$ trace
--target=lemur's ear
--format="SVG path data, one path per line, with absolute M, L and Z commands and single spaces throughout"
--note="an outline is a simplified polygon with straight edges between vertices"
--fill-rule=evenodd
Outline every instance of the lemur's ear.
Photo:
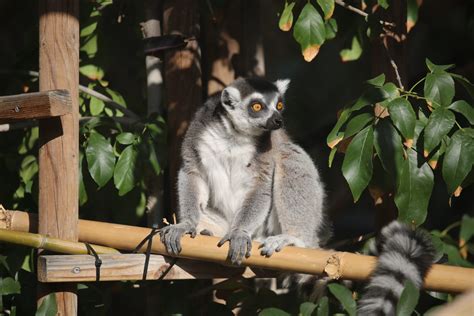
M 221 103 L 225 106 L 232 108 L 239 102 L 241 101 L 241 96 L 239 90 L 234 87 L 230 86 L 224 89 L 221 94 Z
M 277 88 L 278 89 L 280 94 L 283 95 L 285 94 L 288 88 L 290 83 L 290 79 L 280 79 L 274 82 L 274 83 Z

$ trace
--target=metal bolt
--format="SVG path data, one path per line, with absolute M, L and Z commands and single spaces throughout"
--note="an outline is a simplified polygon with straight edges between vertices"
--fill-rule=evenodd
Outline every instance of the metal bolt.
M 72 273 L 77 274 L 79 274 L 81 271 L 80 267 L 76 267 L 78 266 L 75 267 L 72 269 Z
M 20 112 L 20 108 L 17 104 L 17 107 L 16 105 L 14 110 L 16 113 Z

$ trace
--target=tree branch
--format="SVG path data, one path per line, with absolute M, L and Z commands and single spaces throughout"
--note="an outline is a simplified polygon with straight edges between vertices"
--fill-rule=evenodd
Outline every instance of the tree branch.
M 370 15 L 366 12 L 362 10 L 350 5 L 346 3 L 342 0 L 335 0 L 335 3 L 343 7 L 348 10 L 353 12 L 361 16 L 365 17 L 365 18 L 369 16 Z M 381 25 L 394 27 L 395 25 L 394 23 L 381 20 L 379 20 L 379 22 Z

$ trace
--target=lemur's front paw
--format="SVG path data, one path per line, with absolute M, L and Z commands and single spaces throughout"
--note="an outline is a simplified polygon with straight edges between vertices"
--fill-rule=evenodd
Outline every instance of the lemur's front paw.
M 181 244 L 181 239 L 184 234 L 190 234 L 193 239 L 196 235 L 196 229 L 187 223 L 179 223 L 174 225 L 170 225 L 162 228 L 160 231 L 160 238 L 165 246 L 168 253 L 172 255 L 177 255 L 182 251 Z
M 259 246 L 259 249 L 261 249 L 261 255 L 268 257 L 272 256 L 274 252 L 278 252 L 282 250 L 284 246 L 291 245 L 296 245 L 300 246 L 300 243 L 298 239 L 290 236 L 285 235 L 281 235 L 271 236 L 266 238 L 263 243 Z
M 223 237 L 218 243 L 218 247 L 221 247 L 225 242 L 229 241 L 230 245 L 229 246 L 228 257 L 233 264 L 240 265 L 244 257 L 247 258 L 251 255 L 252 243 L 251 236 L 246 232 L 242 230 L 232 230 Z

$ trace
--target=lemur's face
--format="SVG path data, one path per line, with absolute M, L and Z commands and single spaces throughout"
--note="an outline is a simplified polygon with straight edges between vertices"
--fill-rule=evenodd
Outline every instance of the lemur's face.
M 228 113 L 234 127 L 241 132 L 252 135 L 260 135 L 266 131 L 280 129 L 283 125 L 283 120 L 282 113 L 285 109 L 284 96 L 290 80 L 279 80 L 274 83 L 255 78 L 257 79 L 239 79 L 222 91 L 221 101 Z

